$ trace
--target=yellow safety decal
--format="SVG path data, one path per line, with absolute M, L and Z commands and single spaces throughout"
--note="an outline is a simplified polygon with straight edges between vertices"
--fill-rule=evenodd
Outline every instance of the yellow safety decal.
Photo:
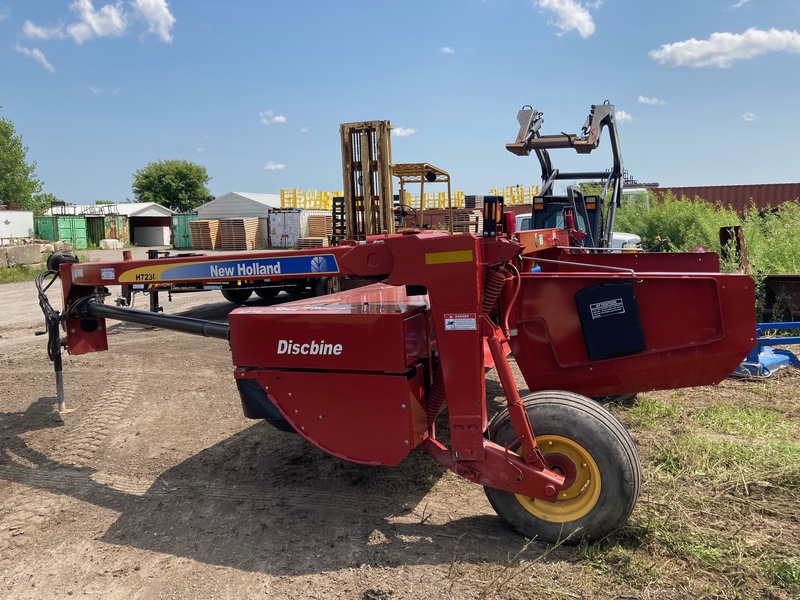
M 444 264 L 448 264 L 466 262 L 474 262 L 473 250 L 466 250 L 426 253 L 425 256 L 425 261 L 426 265 Z

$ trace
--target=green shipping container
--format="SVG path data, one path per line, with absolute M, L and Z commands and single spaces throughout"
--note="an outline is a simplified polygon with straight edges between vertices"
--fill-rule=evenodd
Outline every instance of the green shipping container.
M 199 218 L 196 213 L 180 213 L 172 216 L 172 246 L 176 249 L 189 249 L 193 248 L 191 233 L 191 229 L 189 223 Z
M 63 241 L 68 243 L 76 249 L 85 249 L 88 247 L 86 218 L 82 216 L 72 215 L 60 215 L 62 216 L 42 217 L 36 218 L 35 228 L 37 236 L 41 239 L 52 241 Z

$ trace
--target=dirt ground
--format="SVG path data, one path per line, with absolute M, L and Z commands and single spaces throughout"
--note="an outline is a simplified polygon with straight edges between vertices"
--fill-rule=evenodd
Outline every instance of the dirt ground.
M 425 455 L 413 453 L 396 468 L 362 467 L 330 457 L 298 437 L 243 417 L 226 342 L 109 321 L 110 352 L 64 358 L 65 395 L 71 412 L 60 421 L 54 413 L 55 379 L 46 352 L 42 320 L 33 283 L 0 285 L 0 597 L 22 599 L 86 596 L 108 599 L 213 598 L 338 598 L 375 599 L 432 598 L 521 597 L 516 593 L 491 593 L 493 580 L 525 546 L 525 540 L 505 527 L 492 510 L 481 488 L 445 471 Z M 564 598 L 607 597 L 589 569 L 575 564 L 574 555 L 555 552 L 522 576 Z M 223 321 L 232 307 L 218 291 L 163 297 L 165 312 Z M 501 395 L 494 379 L 487 384 L 489 397 Z M 537 555 L 548 547 L 534 544 Z M 283 293 L 274 302 L 287 301 Z

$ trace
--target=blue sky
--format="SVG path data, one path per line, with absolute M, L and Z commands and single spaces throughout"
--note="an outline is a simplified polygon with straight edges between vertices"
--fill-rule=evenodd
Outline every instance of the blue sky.
M 393 162 L 427 162 L 450 172 L 454 189 L 481 195 L 496 186 L 540 183 L 536 158 L 513 156 L 504 148 L 517 134 L 516 112 L 526 103 L 545 113 L 542 134 L 578 133 L 592 105 L 608 100 L 616 107 L 624 165 L 636 180 L 672 186 L 788 182 L 800 181 L 800 150 L 796 140 L 800 95 L 800 0 L 340 0 L 247 1 L 243 0 L 0 0 L 0 115 L 13 121 L 48 192 L 74 203 L 130 199 L 133 172 L 158 159 L 185 159 L 207 167 L 213 195 L 234 191 L 277 193 L 282 187 L 336 191 L 342 187 L 339 123 L 387 118 L 393 124 Z M 564 149 L 551 152 L 554 164 L 563 171 L 601 169 L 611 166 L 607 135 L 589 158 Z

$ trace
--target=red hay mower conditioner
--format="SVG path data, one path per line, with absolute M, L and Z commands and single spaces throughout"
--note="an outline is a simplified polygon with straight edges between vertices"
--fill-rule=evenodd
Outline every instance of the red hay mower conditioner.
M 413 449 L 422 450 L 460 476 L 483 486 L 495 511 L 521 534 L 546 542 L 596 540 L 618 529 L 630 516 L 640 491 L 641 467 L 633 441 L 621 422 L 590 397 L 717 383 L 729 375 L 754 346 L 754 284 L 748 276 L 720 273 L 714 254 L 588 254 L 571 246 L 571 231 L 561 228 L 504 234 L 500 217 L 495 229 L 482 235 L 412 232 L 374 236 L 332 248 L 81 264 L 61 254 L 39 278 L 40 299 L 48 322 L 50 357 L 55 361 L 60 409 L 63 405 L 60 347 L 75 355 L 107 349 L 106 317 L 228 340 L 244 414 L 298 434 L 326 452 L 346 460 L 373 465 L 396 465 Z M 106 286 L 123 284 L 144 273 L 153 282 L 208 280 L 233 268 L 255 273 L 279 270 L 282 277 L 370 278 L 375 284 L 274 306 L 242 306 L 230 312 L 228 324 L 148 312 L 104 304 Z M 489 421 L 487 414 L 485 372 L 496 367 L 508 405 Z M 51 307 L 44 292 L 60 275 L 65 307 L 60 314 Z M 533 394 L 521 400 L 507 357 L 512 354 Z M 448 446 L 437 436 L 435 421 L 446 405 L 449 427 Z M 535 260 L 542 271 L 530 272 Z

